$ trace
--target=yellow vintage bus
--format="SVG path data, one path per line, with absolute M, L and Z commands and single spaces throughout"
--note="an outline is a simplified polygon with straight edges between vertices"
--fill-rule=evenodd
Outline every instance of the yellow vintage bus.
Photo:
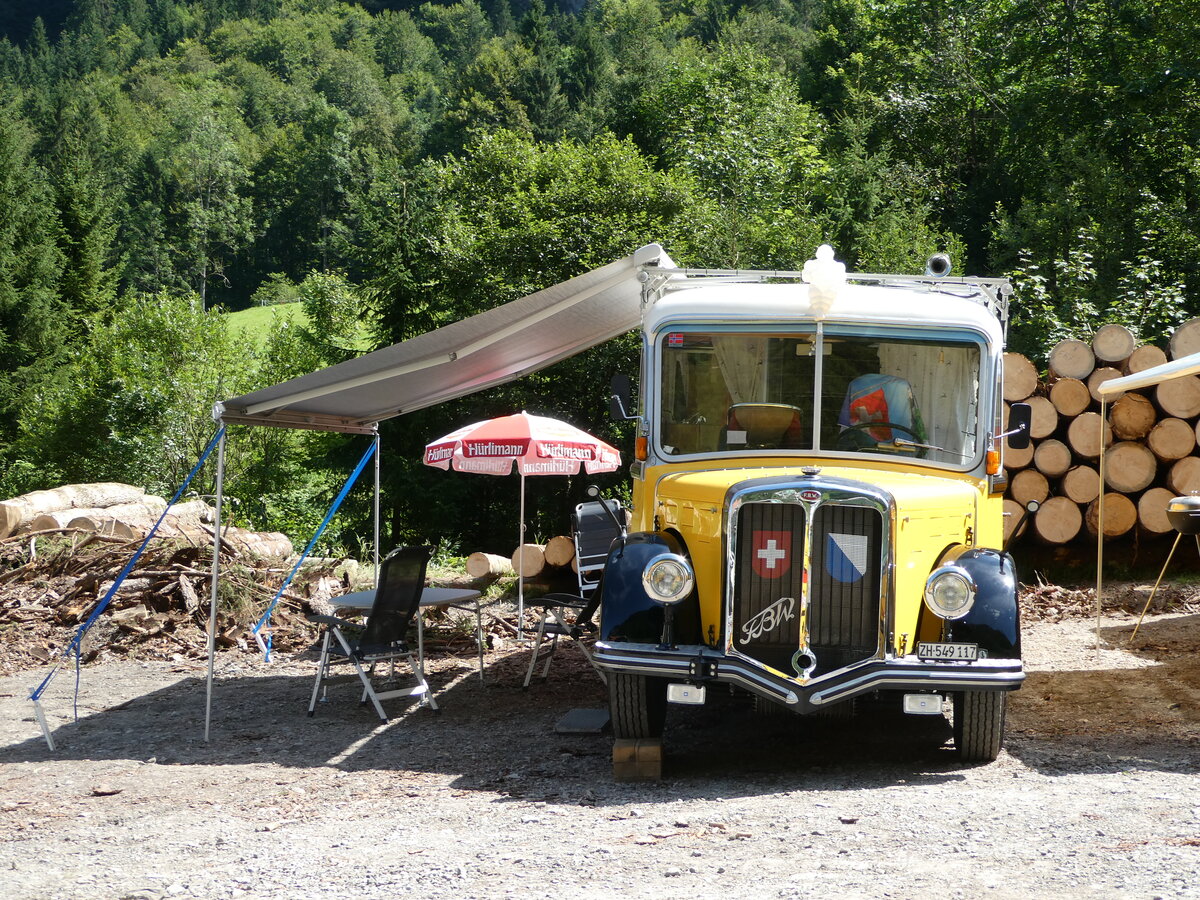
M 964 760 L 994 760 L 1002 745 L 1006 696 L 1023 682 L 1016 571 L 1003 546 L 1001 453 L 1006 435 L 1014 446 L 1028 440 L 1028 407 L 1014 409 L 1007 427 L 1002 399 L 1002 361 L 1010 285 L 1002 279 L 950 278 L 947 258 L 933 257 L 925 276 L 847 274 L 825 246 L 802 272 L 686 270 L 665 259 L 642 267 L 643 347 L 639 397 L 615 384 L 614 409 L 638 423 L 637 458 L 632 467 L 632 524 L 610 552 L 602 581 L 596 662 L 608 676 L 617 773 L 653 775 L 668 702 L 703 704 L 712 685 L 731 685 L 753 695 L 757 704 L 802 715 L 850 707 L 862 696 L 887 692 L 909 713 L 941 715 L 949 697 L 957 751 Z

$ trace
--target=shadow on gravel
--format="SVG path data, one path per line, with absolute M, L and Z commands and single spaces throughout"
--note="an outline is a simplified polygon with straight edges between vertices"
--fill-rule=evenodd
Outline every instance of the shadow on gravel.
M 1134 622 L 1100 629 L 1102 648 L 1125 650 L 1149 663 L 1141 667 L 1076 671 L 1032 672 L 1010 703 L 1008 752 L 1023 763 L 1046 775 L 1126 771 L 1131 769 L 1182 772 L 1200 771 L 1200 632 L 1200 614 L 1164 620 L 1146 619 L 1130 644 Z
M 104 685 L 105 667 L 86 672 L 79 720 L 55 726 L 56 752 L 49 751 L 32 721 L 32 707 L 22 699 L 4 699 L 5 708 L 28 720 L 29 738 L 0 749 L 0 762 L 58 762 L 74 760 L 128 760 L 185 766 L 333 767 L 347 772 L 396 771 L 410 789 L 424 775 L 449 776 L 451 788 L 497 794 L 497 802 L 515 800 L 587 805 L 677 800 L 691 797 L 748 796 L 811 788 L 825 790 L 928 784 L 960 779 L 962 768 L 948 747 L 949 729 L 946 721 L 891 713 L 862 720 L 833 720 L 757 715 L 745 700 L 718 693 L 702 708 L 672 708 L 667 730 L 665 780 L 649 784 L 612 784 L 609 734 L 559 735 L 553 727 L 570 709 L 605 707 L 606 691 L 588 666 L 569 660 L 557 663 L 550 681 L 521 690 L 524 658 L 519 651 L 490 663 L 485 685 L 466 662 L 431 675 L 442 711 L 438 713 L 393 701 L 385 705 L 394 718 L 382 726 L 368 707 L 360 707 L 354 684 L 336 685 L 313 719 L 305 716 L 313 671 L 300 656 L 284 675 L 270 669 L 219 678 L 215 684 L 211 743 L 203 741 L 204 673 L 173 674 L 163 667 L 144 671 L 145 684 L 166 685 L 140 693 L 135 683 Z M 46 707 L 53 723 L 70 715 L 70 683 Z
M 655 783 L 612 784 L 609 735 L 558 735 L 554 725 L 572 708 L 604 708 L 607 692 L 583 660 L 560 654 L 550 680 L 521 690 L 526 654 L 516 651 L 489 659 L 486 684 L 481 684 L 469 659 L 436 659 L 431 676 L 441 713 L 394 701 L 384 704 L 393 720 L 382 726 L 368 707 L 360 707 L 354 684 L 336 685 L 311 719 L 305 715 L 316 659 L 304 655 L 275 667 L 245 665 L 242 672 L 220 677 L 215 684 L 211 743 L 203 741 L 205 686 L 203 670 L 132 669 L 128 683 L 105 684 L 106 666 L 85 670 L 79 722 L 69 722 L 71 672 L 60 673 L 56 696 L 47 702 L 58 750 L 50 752 L 38 734 L 29 702 L 11 696 L 0 701 L 29 737 L 0 748 L 0 763 L 77 760 L 153 760 L 157 765 L 333 768 L 348 772 L 397 772 L 396 790 L 420 789 L 431 778 L 454 789 L 495 794 L 497 802 L 516 800 L 589 805 L 762 795 L 787 791 L 914 787 L 964 780 L 968 766 L 958 761 L 951 747 L 949 723 L 944 718 L 905 716 L 892 706 L 847 720 L 758 715 L 746 700 L 712 689 L 706 706 L 670 708 L 663 781 Z M 1193 656 L 1151 649 L 1166 638 L 1143 626 L 1146 652 L 1164 655 L 1158 666 L 1108 671 L 1034 673 L 1011 702 L 1008 753 L 1023 764 L 1047 775 L 1127 770 L 1195 771 L 1200 763 L 1196 723 L 1200 685 Z M 1166 720 L 1159 722 L 1146 713 L 1152 696 Z M 1164 691 L 1180 698 L 1163 703 Z

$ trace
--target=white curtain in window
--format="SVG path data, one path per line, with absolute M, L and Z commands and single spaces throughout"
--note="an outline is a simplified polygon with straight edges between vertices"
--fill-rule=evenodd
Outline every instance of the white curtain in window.
M 975 406 L 978 396 L 978 352 L 972 348 L 880 343 L 879 348 L 880 369 L 882 374 L 895 375 L 909 381 L 931 444 L 949 451 L 946 462 L 955 462 L 974 453 L 976 421 Z
M 733 403 L 750 402 L 763 402 L 765 398 L 765 383 L 764 370 L 767 352 L 767 338 L 763 336 L 729 335 L 714 335 L 713 346 L 720 369 Z

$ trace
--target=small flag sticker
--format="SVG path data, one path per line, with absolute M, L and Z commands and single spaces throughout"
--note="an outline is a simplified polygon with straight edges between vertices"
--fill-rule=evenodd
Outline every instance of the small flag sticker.
M 668 347 L 680 347 L 684 346 L 684 335 L 681 333 L 669 333 L 667 340 Z

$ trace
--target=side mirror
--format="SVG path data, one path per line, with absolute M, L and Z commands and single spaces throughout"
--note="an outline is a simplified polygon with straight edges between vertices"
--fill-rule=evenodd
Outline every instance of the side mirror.
M 1014 403 L 1010 408 L 1007 431 L 998 436 L 998 440 L 1007 438 L 1011 448 L 1019 450 L 1028 448 L 1031 441 L 1030 429 L 1031 425 L 1032 407 L 1026 403 Z
M 610 400 L 609 409 L 613 418 L 626 421 L 636 419 L 637 415 L 631 415 L 628 411 L 632 401 L 632 386 L 629 377 L 621 373 L 614 375 L 610 384 Z

